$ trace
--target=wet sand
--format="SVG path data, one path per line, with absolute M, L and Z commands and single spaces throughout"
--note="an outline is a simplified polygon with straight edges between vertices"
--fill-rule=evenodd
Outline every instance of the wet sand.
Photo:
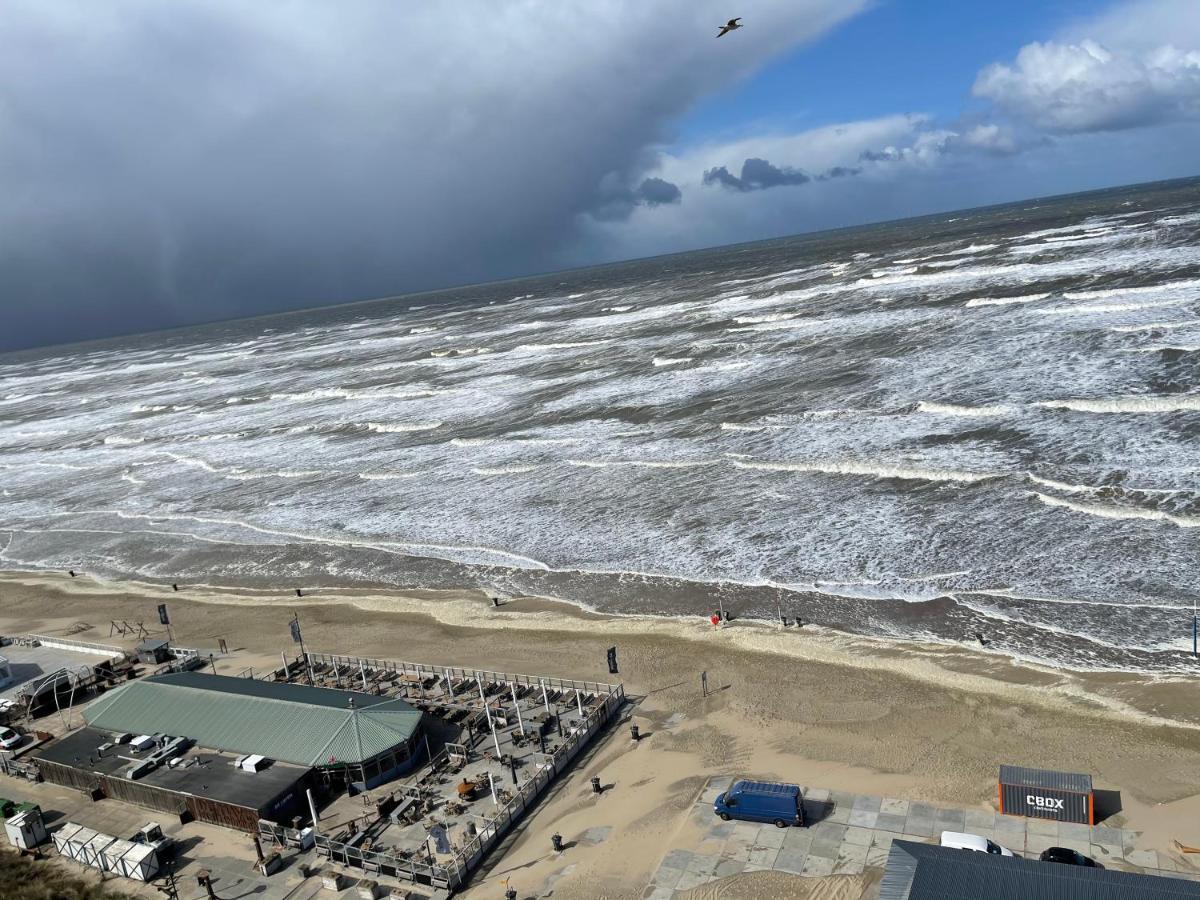
M 237 656 L 220 664 L 223 671 L 276 663 L 280 650 L 293 651 L 286 624 L 292 610 L 298 611 L 310 649 L 606 680 L 605 649 L 615 644 L 634 719 L 648 738 L 634 746 L 622 725 L 559 785 L 465 896 L 493 897 L 500 879 L 511 876 L 524 897 L 553 889 L 555 898 L 639 898 L 669 836 L 685 826 L 686 810 L 710 775 L 741 774 L 960 806 L 995 804 L 997 767 L 1008 763 L 1093 773 L 1098 787 L 1120 791 L 1123 810 L 1111 822 L 1142 832 L 1146 845 L 1165 852 L 1173 839 L 1200 845 L 1200 714 L 1188 682 L 1113 674 L 1073 674 L 1022 664 L 965 648 L 874 641 L 813 629 L 735 622 L 719 630 L 702 621 L 600 616 L 546 600 L 516 599 L 495 610 L 484 596 L 466 592 L 398 591 L 393 593 L 315 590 L 300 599 L 283 592 L 184 589 L 137 583 L 101 584 L 84 577 L 0 573 L 0 633 L 68 630 L 77 622 L 92 626 L 72 636 L 107 643 L 109 620 L 142 621 L 157 631 L 156 603 L 169 603 L 178 645 L 214 648 L 223 637 Z M 858 897 L 843 878 L 824 893 L 788 878 L 741 876 L 721 897 Z M 556 830 L 576 845 L 559 859 L 549 852 L 549 835 Z M 615 787 L 598 799 L 590 795 L 587 780 L 594 773 Z M 700 671 L 707 671 L 712 695 L 701 696 Z

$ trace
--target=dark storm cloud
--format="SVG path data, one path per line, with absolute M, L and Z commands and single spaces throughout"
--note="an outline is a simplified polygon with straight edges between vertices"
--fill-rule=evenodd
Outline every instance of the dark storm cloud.
M 682 194 L 678 186 L 672 183 L 657 177 L 652 177 L 644 180 L 637 191 L 640 201 L 651 207 L 669 204 L 676 204 L 681 202 Z
M 618 222 L 627 220 L 638 206 L 654 207 L 681 203 L 682 193 L 677 185 L 657 177 L 645 178 L 637 188 L 626 187 L 614 174 L 602 180 L 598 192 L 598 200 L 589 211 L 590 216 L 599 222 Z
M 604 173 L 618 172 L 631 195 L 609 209 L 677 203 L 679 188 L 648 175 L 647 150 L 664 140 L 670 122 L 704 96 L 856 12 L 863 2 L 764 0 L 757 14 L 762 27 L 735 53 L 715 54 L 706 27 L 726 15 L 715 0 L 668 0 L 652 6 L 628 0 L 600 5 L 547 3 L 531 16 L 528 4 L 487 0 L 418 4 L 363 0 L 346 6 L 319 2 L 247 3 L 230 0 L 111 0 L 9 0 L 0 32 L 0 266 L 0 348 L 95 337 L 521 274 L 560 266 L 570 253 L 588 254 L 583 226 Z M 636 92 L 613 85 L 613 72 L 636 73 Z
M 836 166 L 823 173 L 813 176 L 800 170 L 787 167 L 778 167 L 761 158 L 748 158 L 743 162 L 740 177 L 732 175 L 725 166 L 715 167 L 704 172 L 702 181 L 705 186 L 719 185 L 738 191 L 744 192 L 769 189 L 774 187 L 802 185 L 815 180 L 825 180 L 860 174 L 860 169 L 840 166 Z

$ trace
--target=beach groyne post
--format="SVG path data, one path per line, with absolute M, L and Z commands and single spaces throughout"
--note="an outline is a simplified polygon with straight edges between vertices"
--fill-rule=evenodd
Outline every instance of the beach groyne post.
M 708 693 L 708 685 L 707 672 L 702 670 L 701 677 L 702 697 L 707 697 Z

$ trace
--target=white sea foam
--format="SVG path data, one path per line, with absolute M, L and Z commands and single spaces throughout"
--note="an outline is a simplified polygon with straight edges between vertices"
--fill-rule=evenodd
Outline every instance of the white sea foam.
M 756 324 L 762 324 L 780 321 L 795 321 L 796 313 L 790 311 L 756 316 L 738 316 L 734 317 L 733 321 L 739 324 L 747 325 Z
M 584 468 L 606 468 L 637 467 L 667 469 L 684 469 L 717 465 L 721 460 L 711 459 L 687 460 L 653 460 L 635 459 L 595 460 L 567 459 L 567 465 Z
M 918 401 L 918 411 L 938 415 L 960 417 L 992 417 L 1009 415 L 1017 411 L 1017 407 L 1007 404 L 998 404 L 974 406 L 942 403 L 931 401 Z
M 1200 410 L 1200 394 L 1177 394 L 1175 395 L 1156 395 L 1132 396 L 1102 399 L 1070 399 L 1050 401 L 1043 401 L 1033 404 L 1040 407 L 1092 413 L 1164 413 Z
M 689 363 L 693 361 L 691 357 L 680 357 L 674 358 L 658 357 L 654 357 L 652 361 L 653 365 L 657 367 L 671 366 Z
M 610 338 L 584 341 L 522 344 L 514 348 L 514 352 L 539 352 L 555 350 L 585 348 L 595 346 L 599 346 L 611 343 Z
M 132 446 L 142 444 L 147 439 L 144 437 L 130 437 L 117 435 L 115 436 L 106 436 L 103 442 L 107 445 L 118 446 Z
M 491 352 L 490 348 L 484 347 L 468 347 L 466 348 L 450 348 L 442 350 L 430 351 L 430 356 L 435 358 L 469 356 L 485 354 Z
M 443 422 L 417 423 L 384 423 L 368 422 L 365 426 L 368 430 L 378 433 L 399 433 L 429 431 L 442 427 Z
M 386 388 L 338 389 L 321 388 L 297 392 L 274 393 L 269 396 L 271 400 L 297 401 L 340 399 L 359 399 L 363 400 L 386 399 L 417 399 L 430 397 L 446 392 L 435 390 L 416 390 L 400 387 L 390 389 Z
M 1031 481 L 1042 486 L 1070 493 L 1079 493 L 1088 492 L 1094 489 L 1084 485 L 1069 484 L 1029 474 L 1028 477 Z
M 357 476 L 363 480 L 374 481 L 397 480 L 410 479 L 420 476 L 423 472 L 373 472 L 371 473 L 361 473 Z
M 474 474 L 484 476 L 496 476 L 514 474 L 522 474 L 537 470 L 540 466 L 532 464 L 520 465 L 522 464 L 514 464 L 512 465 L 490 467 L 473 467 L 470 471 Z
M 1161 283 L 1162 284 L 1131 287 L 1122 287 L 1095 289 L 1067 292 L 1063 294 L 1064 298 L 1074 300 L 1088 300 L 1131 295 L 1139 295 L 1179 291 L 1188 292 L 1200 287 L 1200 279 L 1193 278 Z
M 1200 318 L 1174 322 L 1156 322 L 1131 325 L 1109 326 L 1108 330 L 1121 333 L 1128 333 L 1151 330 L 1170 330 L 1200 325 Z
M 1081 503 L 1035 492 L 1035 496 L 1043 503 L 1050 506 L 1069 509 L 1075 512 L 1107 519 L 1128 520 L 1142 520 L 1166 522 L 1182 528 L 1200 527 L 1200 516 L 1172 514 L 1159 510 L 1153 510 L 1129 506 L 1119 506 L 1110 504 L 1088 503 Z
M 998 306 L 1029 303 L 1049 298 L 1050 293 L 1036 293 L 1032 294 L 1003 297 L 979 297 L 968 300 L 964 306 L 968 307 Z
M 1034 310 L 1038 315 L 1064 315 L 1118 312 L 1127 312 L 1166 307 L 1182 304 L 1187 301 L 1182 299 L 1137 303 L 1087 303 Z
M 791 426 L 772 424 L 753 424 L 722 422 L 719 429 L 726 431 L 757 433 L 767 431 L 785 430 Z
M 769 471 L 792 472 L 810 472 L 839 475 L 864 476 L 883 479 L 919 480 L 923 481 L 972 483 L 999 477 L 996 473 L 966 471 L 936 468 L 927 468 L 903 464 L 878 463 L 840 459 L 824 460 L 778 461 L 755 461 L 731 460 L 731 464 L 738 468 Z

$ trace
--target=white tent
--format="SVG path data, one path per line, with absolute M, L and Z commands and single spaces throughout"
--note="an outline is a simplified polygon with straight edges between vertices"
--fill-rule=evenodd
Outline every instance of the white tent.
M 116 839 L 103 850 L 104 869 L 126 878 L 146 882 L 155 877 L 159 869 L 159 861 L 155 848 L 123 839 Z
M 93 836 L 83 844 L 83 855 L 76 858 L 88 865 L 103 871 L 107 868 L 105 864 L 104 851 L 116 839 L 112 836 L 92 831 Z
M 54 838 L 56 846 L 63 855 L 76 860 L 86 865 L 91 865 L 87 850 L 87 845 L 98 836 L 98 832 L 85 826 L 70 824 L 59 831 Z M 70 831 L 63 836 L 63 831 Z
M 83 826 L 76 823 L 68 822 L 53 832 L 51 836 L 55 848 L 58 853 L 65 857 L 72 857 L 69 847 L 71 838 L 81 830 Z

